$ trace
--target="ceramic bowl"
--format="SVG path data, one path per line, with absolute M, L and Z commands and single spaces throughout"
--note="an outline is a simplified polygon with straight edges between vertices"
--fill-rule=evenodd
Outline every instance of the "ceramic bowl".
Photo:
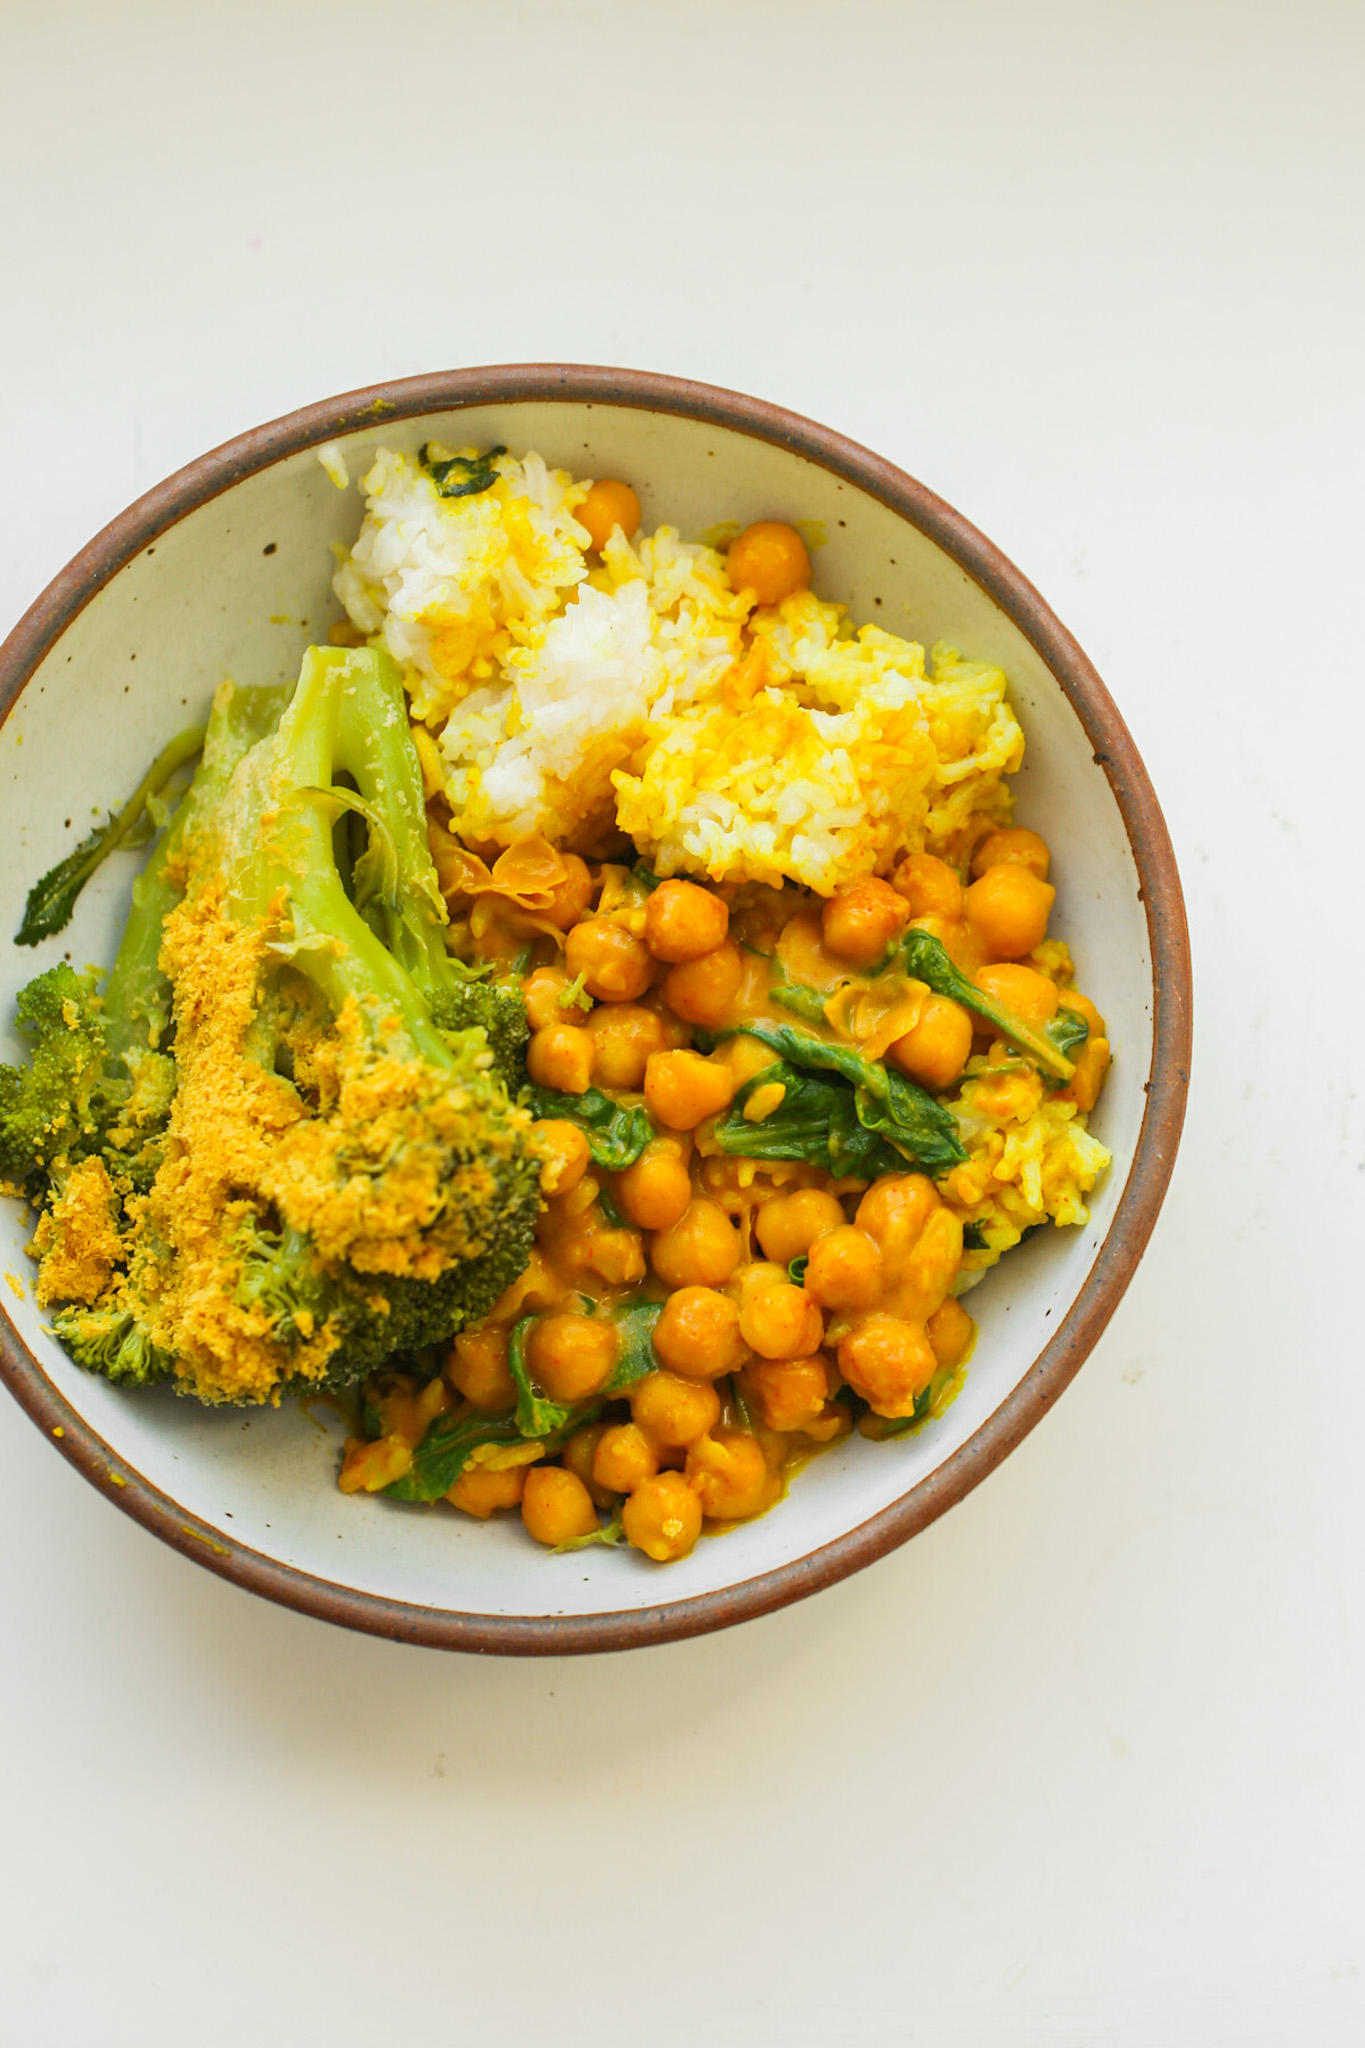
M 0 1352 L 9 1388 L 52 1443 L 116 1504 L 185 1555 L 243 1586 L 325 1619 L 411 1642 L 487 1652 L 548 1653 L 630 1647 L 728 1625 L 829 1585 L 911 1537 L 977 1484 L 1027 1433 L 1078 1370 L 1121 1298 L 1153 1226 L 1172 1165 L 1186 1095 L 1190 986 L 1185 918 L 1170 842 L 1148 777 L 1111 698 L 1078 646 L 1019 572 L 964 519 L 908 475 L 837 434 L 757 400 L 652 374 L 563 366 L 510 366 L 436 374 L 331 399 L 249 432 L 184 469 L 116 518 L 49 587 L 0 650 L 1 933 L 17 929 L 27 887 L 85 832 L 91 810 L 122 799 L 168 736 L 199 716 L 222 675 L 253 684 L 293 676 L 304 648 L 340 615 L 330 589 L 331 544 L 352 538 L 362 513 L 357 491 L 339 492 L 316 458 L 319 444 L 338 441 L 354 479 L 380 442 L 412 451 L 424 440 L 531 448 L 579 474 L 627 476 L 641 494 L 646 530 L 666 519 L 687 534 L 765 516 L 821 522 L 815 585 L 865 620 L 928 643 L 940 638 L 1005 668 L 1028 740 L 1017 815 L 1045 829 L 1059 886 L 1055 920 L 1108 1019 L 1116 1060 L 1093 1125 L 1115 1156 L 1085 1228 L 1044 1233 L 1011 1255 L 971 1297 L 981 1332 L 964 1390 L 941 1419 L 907 1440 L 878 1446 L 855 1437 L 813 1462 L 778 1508 L 663 1569 L 619 1549 L 548 1555 L 508 1516 L 483 1525 L 452 1513 L 339 1494 L 334 1479 L 345 1424 L 326 1405 L 212 1413 L 166 1391 L 125 1393 L 80 1372 L 46 1333 L 27 1278 L 25 1212 L 0 1201 Z M 67 931 L 34 952 L 0 943 L 0 1014 L 26 979 L 65 955 L 80 965 L 110 957 L 139 856 L 121 854 L 104 868 Z

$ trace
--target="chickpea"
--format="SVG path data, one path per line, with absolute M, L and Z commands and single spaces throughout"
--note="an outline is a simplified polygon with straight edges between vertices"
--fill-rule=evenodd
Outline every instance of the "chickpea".
M 658 1563 L 672 1561 L 690 1553 L 700 1535 L 703 1515 L 700 1499 L 679 1472 L 667 1471 L 645 1482 L 628 1497 L 623 1510 L 623 1527 L 628 1543 Z
M 586 1242 L 584 1262 L 586 1269 L 610 1285 L 619 1286 L 633 1285 L 643 1279 L 646 1271 L 643 1242 L 638 1230 L 608 1226 L 591 1228 Z
M 722 1208 L 713 1201 L 700 1197 L 692 1199 L 678 1222 L 655 1237 L 651 1248 L 651 1262 L 657 1276 L 670 1290 L 692 1285 L 720 1287 L 730 1280 L 741 1262 L 741 1237 Z
M 644 1079 L 645 1104 L 654 1120 L 676 1130 L 691 1130 L 708 1116 L 719 1114 L 732 1101 L 735 1090 L 733 1074 L 724 1062 L 714 1062 L 690 1049 L 652 1053 L 647 1062 Z
M 631 1493 L 640 1485 L 657 1475 L 659 1459 L 653 1446 L 636 1423 L 613 1423 L 603 1431 L 596 1448 L 593 1464 L 593 1478 L 599 1487 L 617 1493 Z
M 963 1226 L 960 1218 L 940 1202 L 928 1216 L 896 1279 L 894 1307 L 913 1318 L 926 1317 L 941 1305 L 961 1266 L 963 1253 Z
M 565 966 L 571 982 L 582 976 L 586 993 L 603 1002 L 634 1002 L 650 985 L 653 964 L 646 945 L 619 925 L 603 918 L 589 918 L 575 925 L 567 934 L 565 945 Z
M 657 960 L 673 964 L 696 960 L 722 946 L 728 935 L 729 911 L 724 902 L 710 891 L 686 880 L 672 879 L 664 881 L 650 895 L 645 906 L 645 941 Z
M 559 929 L 566 932 L 582 918 L 593 893 L 593 881 L 586 862 L 575 853 L 563 853 L 559 856 L 566 869 L 566 878 L 555 887 L 550 905 L 544 913 L 545 917 Z
M 954 1367 L 967 1356 L 976 1333 L 976 1327 L 972 1318 L 956 1299 L 948 1297 L 927 1321 L 926 1330 L 938 1367 L 945 1370 Z
M 963 913 L 964 893 L 961 881 L 953 868 L 937 857 L 926 853 L 908 855 L 898 866 L 892 878 L 892 886 L 905 902 L 912 920 L 932 915 L 952 922 L 960 919 Z
M 744 972 L 743 960 L 738 947 L 728 940 L 704 955 L 671 967 L 662 984 L 662 996 L 677 1016 L 689 1024 L 715 1027 L 724 1022 L 742 983 Z
M 528 1470 L 521 1504 L 523 1524 L 536 1541 L 551 1547 L 594 1533 L 600 1526 L 595 1508 L 587 1488 L 574 1473 L 559 1466 L 535 1465 Z
M 977 988 L 994 1002 L 1011 1011 L 1023 1021 L 1040 1029 L 1055 1015 L 1059 1006 L 1059 993 L 1054 983 L 1028 966 L 1008 962 L 980 968 L 974 978 Z M 991 1029 L 983 1020 L 978 1020 L 977 1028 Z
M 786 1268 L 774 1262 L 756 1258 L 740 1267 L 735 1276 L 732 1284 L 738 1291 L 736 1296 L 741 1306 L 750 1294 L 764 1288 L 788 1283 L 788 1273 Z
M 1002 863 L 987 868 L 965 893 L 965 912 L 968 925 L 988 961 L 1017 961 L 1034 950 L 1043 940 L 1056 890 L 1018 863 Z
M 731 1299 L 708 1286 L 686 1286 L 670 1294 L 653 1332 L 653 1347 L 663 1366 L 689 1378 L 713 1379 L 738 1369 L 746 1357 L 746 1347 L 740 1332 L 740 1310 Z
M 895 1419 L 912 1414 L 917 1396 L 928 1386 L 937 1362 L 923 1325 L 882 1314 L 869 1317 L 842 1339 L 838 1351 L 839 1369 L 847 1383 L 880 1415 Z
M 532 1144 L 541 1161 L 540 1188 L 546 1196 L 561 1195 L 571 1191 L 581 1181 L 589 1163 L 590 1155 L 587 1139 L 578 1126 L 561 1119 L 541 1119 L 532 1125 Z
M 482 1466 L 471 1466 L 462 1471 L 444 1497 L 454 1506 L 480 1519 L 487 1519 L 497 1510 L 514 1507 L 522 1500 L 528 1469 L 525 1465 L 495 1470 Z
M 641 1088 L 649 1055 L 665 1049 L 667 1041 L 662 1020 L 654 1011 L 632 1004 L 605 1004 L 593 1012 L 586 1026 L 594 1045 L 593 1080 L 601 1087 L 618 1091 L 635 1091 Z
M 599 1486 L 593 1477 L 593 1465 L 597 1446 L 609 1425 L 600 1421 L 575 1430 L 565 1443 L 562 1455 L 563 1465 L 584 1484 L 595 1504 L 600 1508 L 611 1507 L 614 1497 L 610 1489 Z
M 939 1206 L 939 1199 L 931 1181 L 923 1174 L 885 1175 L 862 1197 L 856 1216 L 857 1226 L 878 1241 L 885 1257 L 891 1260 L 905 1255 L 918 1237 L 932 1211 Z
M 829 1369 L 823 1355 L 786 1361 L 758 1360 L 745 1369 L 745 1383 L 758 1403 L 766 1426 L 778 1432 L 789 1433 L 802 1431 L 822 1416 L 830 1390 Z
M 734 590 L 752 589 L 759 606 L 772 606 L 809 585 L 811 573 L 809 557 L 804 541 L 796 530 L 785 522 L 762 521 L 749 525 L 729 546 L 726 564 Z
M 770 1359 L 787 1359 L 807 1356 L 816 1350 L 824 1338 L 823 1320 L 817 1302 L 802 1289 L 785 1281 L 756 1287 L 747 1293 L 740 1311 L 740 1331 L 746 1343 L 761 1356 Z
M 1108 1040 L 1101 1036 L 1088 1039 L 1076 1052 L 1073 1075 L 1065 1087 L 1058 1091 L 1058 1099 L 1073 1102 L 1082 1112 L 1088 1112 L 1095 1107 L 1111 1062 L 1111 1052 Z
M 950 999 L 930 994 L 915 1026 L 888 1049 L 888 1060 L 911 1078 L 936 1093 L 947 1089 L 957 1078 L 970 1055 L 975 1024 L 972 1013 Z
M 719 1045 L 713 1057 L 718 1060 L 723 1060 L 733 1074 L 736 1091 L 766 1068 L 780 1063 L 782 1056 L 746 1032 L 737 1032 Z
M 823 907 L 822 922 L 824 945 L 831 954 L 856 966 L 868 967 L 878 961 L 908 921 L 909 911 L 903 898 L 886 882 L 870 875 L 841 885 Z
M 1038 880 L 1046 883 L 1050 868 L 1050 855 L 1048 847 L 1038 834 L 1023 828 L 1005 828 L 992 831 L 978 848 L 972 860 L 971 871 L 974 878 L 979 878 L 993 865 L 1018 864 L 1033 873 Z
M 526 1008 L 528 1024 L 533 1032 L 571 1019 L 558 997 L 569 987 L 569 978 L 560 967 L 543 966 L 534 970 L 521 985 Z M 573 1014 L 582 1016 L 581 1009 Z
M 642 509 L 637 494 L 628 484 L 616 479 L 602 479 L 594 482 L 573 515 L 588 532 L 590 549 L 600 554 L 609 540 L 614 529 L 619 526 L 627 541 L 638 531 Z
M 508 1333 L 505 1328 L 487 1327 L 461 1333 L 454 1338 L 452 1350 L 445 1367 L 445 1376 L 464 1398 L 476 1408 L 492 1412 L 512 1407 L 517 1399 L 517 1389 L 508 1365 Z
M 978 963 L 981 955 L 963 920 L 951 920 L 935 913 L 911 919 L 909 929 L 923 931 L 939 941 L 955 965 L 967 973 Z
M 581 1027 L 565 1023 L 552 1023 L 535 1032 L 529 1041 L 526 1052 L 527 1073 L 534 1084 L 555 1092 L 578 1094 L 589 1088 L 592 1078 L 594 1043 L 589 1033 Z
M 656 1370 L 633 1384 L 627 1393 L 634 1423 L 658 1446 L 685 1447 L 714 1427 L 721 1413 L 720 1397 L 709 1383 L 681 1377 L 667 1370 Z
M 666 1231 L 679 1221 L 691 1200 L 691 1181 L 686 1162 L 677 1142 L 664 1138 L 651 1141 L 633 1165 L 621 1171 L 616 1180 L 616 1191 L 621 1207 L 632 1223 L 650 1231 Z
M 752 1434 L 733 1428 L 721 1428 L 690 1446 L 685 1469 L 686 1478 L 699 1499 L 704 1515 L 713 1520 L 740 1520 L 754 1517 L 771 1504 L 776 1491 L 762 1446 Z
M 774 1197 L 763 1204 L 755 1218 L 755 1232 L 765 1257 L 784 1267 L 800 1254 L 808 1252 L 817 1238 L 843 1225 L 845 1221 L 842 1206 L 834 1196 L 818 1188 L 804 1188 L 787 1195 Z
M 883 1261 L 880 1247 L 866 1231 L 855 1226 L 843 1225 L 817 1238 L 811 1247 L 803 1287 L 824 1308 L 853 1312 L 873 1307 L 883 1289 Z
M 526 1343 L 526 1361 L 529 1374 L 551 1400 L 566 1403 L 582 1400 L 597 1392 L 609 1376 L 618 1356 L 617 1333 L 610 1322 L 581 1313 L 567 1312 L 543 1317 L 533 1326 Z

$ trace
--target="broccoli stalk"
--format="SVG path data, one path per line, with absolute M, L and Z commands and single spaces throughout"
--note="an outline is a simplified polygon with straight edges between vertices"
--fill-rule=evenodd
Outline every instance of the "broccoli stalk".
M 32 1048 L 26 1067 L 0 1066 L 0 1176 L 40 1209 L 59 1193 L 71 1168 L 92 1155 L 103 1156 L 115 1181 L 135 1170 L 131 1139 L 142 1149 L 164 1123 L 174 1085 L 170 1063 L 162 1053 L 171 1021 L 171 985 L 157 964 L 164 920 L 183 894 L 183 880 L 177 881 L 187 834 L 225 790 L 233 770 L 250 746 L 275 727 L 288 690 L 243 690 L 224 682 L 217 693 L 207 732 L 194 736 L 204 753 L 194 780 L 133 890 L 132 908 L 115 961 L 101 991 L 97 973 L 79 974 L 63 962 L 25 985 L 16 999 L 16 1024 Z M 141 1179 L 150 1178 L 143 1158 Z
M 525 1022 L 519 1006 L 475 978 L 445 949 L 445 912 L 428 846 L 420 771 L 397 667 L 379 652 L 312 649 L 274 731 L 277 704 L 220 697 L 197 779 L 139 888 L 119 959 L 109 978 L 103 1036 L 134 1088 L 150 1060 L 174 1071 L 155 1174 L 143 1198 L 124 1204 L 125 1259 L 101 1293 L 64 1308 L 54 1326 L 78 1362 L 114 1378 L 151 1378 L 169 1369 L 178 1387 L 211 1401 L 277 1400 L 290 1387 L 349 1384 L 392 1357 L 439 1342 L 484 1313 L 525 1267 L 539 1199 L 528 1114 L 512 1104 L 479 1011 L 499 1028 L 502 1067 L 513 1075 Z M 365 820 L 366 846 L 352 866 L 338 865 L 336 819 L 345 810 Z

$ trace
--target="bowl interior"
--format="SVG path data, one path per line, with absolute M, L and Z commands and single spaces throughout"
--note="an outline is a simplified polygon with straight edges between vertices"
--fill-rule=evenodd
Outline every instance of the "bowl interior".
M 1116 1210 L 1134 1159 L 1153 1051 L 1152 963 L 1137 870 L 1120 809 L 1079 717 L 1039 654 L 989 595 L 934 541 L 866 491 L 789 449 L 681 414 L 605 403 L 514 401 L 367 426 L 339 437 L 354 480 L 380 443 L 413 450 L 425 439 L 531 448 L 580 475 L 623 474 L 640 491 L 646 528 L 667 521 L 694 538 L 721 521 L 771 516 L 819 522 L 813 565 L 819 594 L 848 604 L 855 620 L 997 662 L 1006 670 L 1029 747 L 1017 784 L 1017 818 L 1042 830 L 1053 850 L 1058 897 L 1052 930 L 1071 941 L 1080 983 L 1106 1013 L 1116 1062 L 1092 1127 L 1116 1155 L 1084 1229 L 1045 1233 L 1010 1256 L 971 1296 L 981 1333 L 964 1390 L 943 1418 L 904 1442 L 876 1446 L 856 1438 L 813 1462 L 778 1509 L 659 1573 L 635 1555 L 601 1548 L 551 1558 L 505 1518 L 484 1526 L 450 1513 L 339 1495 L 333 1481 L 345 1424 L 325 1402 L 266 1413 L 206 1412 L 167 1393 L 125 1395 L 77 1370 L 48 1335 L 32 1296 L 23 1211 L 0 1201 L 0 1277 L 14 1276 L 3 1309 L 57 1390 L 108 1447 L 111 1475 L 140 1474 L 234 1551 L 244 1546 L 326 1582 L 423 1607 L 494 1617 L 628 1612 L 735 1587 L 810 1554 L 885 1510 L 959 1451 L 1018 1386 L 1074 1304 Z M 351 539 L 362 515 L 358 491 L 339 492 L 308 449 L 244 478 L 178 522 L 122 568 L 57 640 L 0 730 L 6 856 L 0 876 L 0 934 L 16 930 L 28 885 L 87 831 L 92 813 L 122 800 L 168 736 L 200 715 L 223 674 L 250 684 L 294 675 L 304 647 L 341 614 L 330 589 L 332 543 Z M 0 942 L 0 1011 L 8 1021 L 16 988 L 65 954 L 79 966 L 112 953 L 140 856 L 117 855 L 87 892 L 67 933 L 32 952 Z

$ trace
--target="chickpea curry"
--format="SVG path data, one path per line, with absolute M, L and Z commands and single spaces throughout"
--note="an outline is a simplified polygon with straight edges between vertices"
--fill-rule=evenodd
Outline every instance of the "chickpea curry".
M 1014 822 L 1010 787 L 1025 741 L 999 669 L 865 625 L 814 591 L 808 542 L 791 523 L 764 517 L 721 548 L 644 526 L 643 486 L 552 471 L 537 455 L 427 445 L 414 456 L 381 447 L 363 481 L 367 512 L 333 582 L 347 616 L 304 658 L 297 685 L 219 686 L 206 725 L 171 742 L 128 805 L 33 888 L 19 942 L 60 931 L 85 878 L 145 812 L 158 834 L 109 975 L 49 968 L 17 1000 L 29 1065 L 0 1068 L 0 1184 L 36 1209 L 37 1296 L 74 1360 L 126 1388 L 165 1380 L 202 1402 L 275 1403 L 296 1392 L 339 1391 L 356 1404 L 339 1486 L 486 1518 L 507 1511 L 549 1549 L 619 1543 L 660 1564 L 775 1505 L 802 1464 L 852 1436 L 891 1441 L 932 1423 L 960 1389 L 973 1349 L 972 1287 L 1035 1230 L 1079 1224 L 1110 1155 L 1088 1128 L 1111 1059 L 1105 1023 L 1050 926 L 1055 894 L 1045 839 Z M 200 759 L 173 813 L 155 795 Z
M 877 1441 L 901 1437 L 941 1414 L 961 1385 L 977 1332 L 962 1297 L 1000 1255 L 1046 1221 L 1073 1221 L 1108 1156 L 1084 1128 L 1110 1063 L 1103 1016 L 1076 988 L 1067 947 L 1047 933 L 1054 898 L 1048 846 L 993 800 L 976 806 L 953 836 L 904 832 L 896 856 L 817 891 L 784 874 L 656 872 L 659 844 L 591 823 L 556 840 L 541 831 L 478 839 L 435 778 L 428 791 L 431 846 L 450 917 L 448 943 L 468 967 L 525 1004 L 525 1081 L 543 1197 L 529 1263 L 485 1318 L 416 1370 L 382 1372 L 365 1387 L 363 1430 L 348 1443 L 340 1486 L 446 1503 L 472 1517 L 516 1511 L 530 1536 L 552 1549 L 620 1542 L 661 1563 L 686 1557 L 700 1537 L 766 1512 L 809 1458 L 854 1433 Z M 809 591 L 810 555 L 793 527 L 765 520 L 732 542 L 725 568 L 758 619 Z M 641 507 L 629 485 L 599 481 L 576 508 L 594 553 L 635 533 Z

